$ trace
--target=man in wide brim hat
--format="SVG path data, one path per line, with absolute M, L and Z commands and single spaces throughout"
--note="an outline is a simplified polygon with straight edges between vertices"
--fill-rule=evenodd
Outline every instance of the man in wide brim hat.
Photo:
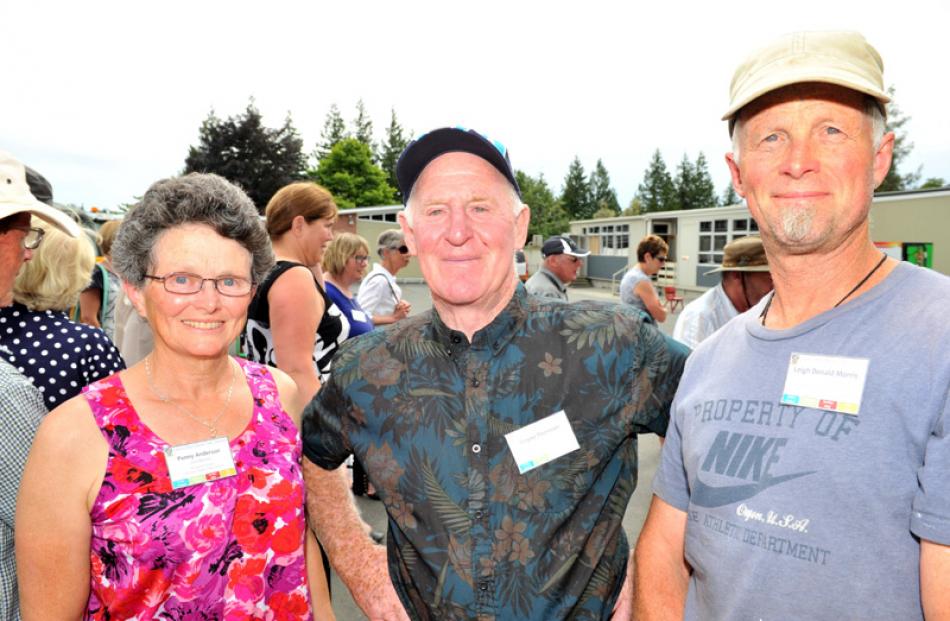
M 720 283 L 686 306 L 678 318 L 673 333 L 674 338 L 693 348 L 732 319 L 757 304 L 773 287 L 767 258 L 761 238 L 757 236 L 748 236 L 734 240 L 725 246 L 721 265 L 705 274 L 722 273 L 722 279 Z

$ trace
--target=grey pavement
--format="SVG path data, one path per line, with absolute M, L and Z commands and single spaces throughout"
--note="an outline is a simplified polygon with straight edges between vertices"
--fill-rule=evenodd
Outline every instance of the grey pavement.
M 623 526 L 631 546 L 635 543 L 647 513 L 651 497 L 650 487 L 659 459 L 659 442 L 656 435 L 639 436 L 639 479 L 637 488 L 630 501 L 623 522 Z M 346 588 L 334 573 L 331 578 L 333 607 L 338 621 L 364 621 L 366 618 L 355 604 Z M 386 532 L 387 517 L 381 502 L 357 497 L 357 504 L 364 518 L 375 530 Z M 422 284 L 402 284 L 403 297 L 412 304 L 412 315 L 431 309 L 431 299 L 427 285 Z M 569 291 L 571 302 L 590 299 L 619 302 L 619 298 L 608 290 L 590 287 L 572 287 Z M 671 334 L 680 310 L 667 318 L 660 328 L 667 334 Z M 686 293 L 687 302 L 697 296 Z

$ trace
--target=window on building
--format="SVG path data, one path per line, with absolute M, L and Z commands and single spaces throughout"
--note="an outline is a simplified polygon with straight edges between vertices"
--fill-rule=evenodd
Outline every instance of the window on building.
M 726 219 L 716 220 L 700 221 L 699 225 L 698 248 L 698 264 L 714 266 L 722 263 L 724 246 L 734 239 L 757 233 L 758 227 L 753 218 L 738 218 L 730 220 Z

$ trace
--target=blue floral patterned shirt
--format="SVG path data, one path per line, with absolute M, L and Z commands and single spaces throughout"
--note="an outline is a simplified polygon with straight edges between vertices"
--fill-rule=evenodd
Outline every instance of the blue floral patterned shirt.
M 665 434 L 671 403 L 688 350 L 660 333 L 655 324 L 638 311 L 618 305 L 589 302 L 571 304 L 527 296 L 521 284 L 507 307 L 469 342 L 462 333 L 449 329 L 434 310 L 347 342 L 338 352 L 330 379 L 304 413 L 304 452 L 317 466 L 334 469 L 352 452 L 362 462 L 389 514 L 389 565 L 395 586 L 410 616 L 416 619 L 512 619 L 546 621 L 561 619 L 608 619 L 622 584 L 629 548 L 620 523 L 637 481 L 637 433 Z M 563 409 L 581 448 L 520 474 L 504 435 Z

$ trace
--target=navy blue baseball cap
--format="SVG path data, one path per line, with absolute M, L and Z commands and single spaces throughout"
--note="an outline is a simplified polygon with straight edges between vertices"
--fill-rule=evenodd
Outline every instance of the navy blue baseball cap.
M 497 169 L 512 185 L 520 198 L 521 190 L 516 180 L 506 147 L 501 143 L 473 130 L 460 126 L 440 128 L 421 135 L 408 144 L 402 153 L 396 165 L 396 175 L 398 184 L 405 204 L 415 182 L 426 166 L 437 157 L 450 152 L 466 152 L 477 156 L 485 160 Z

